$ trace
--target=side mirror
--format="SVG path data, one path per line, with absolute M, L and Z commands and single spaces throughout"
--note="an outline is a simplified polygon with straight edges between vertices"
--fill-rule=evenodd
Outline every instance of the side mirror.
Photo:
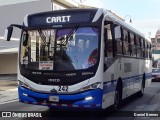
M 22 38 L 23 42 L 23 46 L 27 46 L 28 38 L 28 33 L 26 33 L 28 32 L 24 33 L 22 37 L 23 39 Z
M 11 35 L 12 37 L 13 28 L 14 27 L 10 26 L 8 27 L 7 27 L 6 31 L 5 29 L 4 40 L 10 41 Z
M 104 64 L 104 73 L 107 69 L 107 66 L 108 65 Z

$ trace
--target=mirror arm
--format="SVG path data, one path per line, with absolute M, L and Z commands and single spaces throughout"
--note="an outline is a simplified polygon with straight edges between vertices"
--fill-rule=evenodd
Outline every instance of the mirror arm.
M 11 35 L 12 37 L 13 27 L 16 27 L 20 29 L 24 29 L 24 26 L 16 24 L 12 24 L 8 27 L 7 27 L 6 31 L 5 29 L 4 40 L 10 41 Z
M 16 27 L 20 29 L 23 29 L 24 27 L 24 26 L 16 24 L 12 24 L 9 26 L 14 27 Z

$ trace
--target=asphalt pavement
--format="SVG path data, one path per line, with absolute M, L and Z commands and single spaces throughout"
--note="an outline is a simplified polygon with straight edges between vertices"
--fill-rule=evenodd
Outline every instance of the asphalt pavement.
M 18 86 L 17 81 L 17 75 L 0 75 L 0 105 L 6 103 L 16 101 L 18 100 L 18 96 L 17 87 Z

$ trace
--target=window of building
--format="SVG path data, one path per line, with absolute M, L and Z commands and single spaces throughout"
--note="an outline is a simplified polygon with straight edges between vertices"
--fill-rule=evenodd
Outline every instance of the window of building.
M 53 5 L 53 10 L 58 10 L 57 7 L 57 5 Z
M 160 38 L 157 38 L 157 43 L 160 43 Z
M 65 9 L 65 8 L 55 3 L 53 3 L 53 10 L 58 10 Z

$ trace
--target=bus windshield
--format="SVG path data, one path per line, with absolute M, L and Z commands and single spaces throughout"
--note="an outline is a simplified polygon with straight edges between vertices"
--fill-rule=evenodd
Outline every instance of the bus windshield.
M 70 71 L 75 70 L 86 69 L 93 66 L 97 63 L 98 59 L 98 38 L 99 30 L 95 27 L 74 27 L 76 28 L 72 28 L 50 29 L 43 29 L 23 31 L 22 36 L 21 44 L 20 59 L 20 65 L 27 69 L 38 70 L 43 70 L 64 71 Z M 27 45 L 23 46 L 23 38 L 26 33 L 28 34 Z

